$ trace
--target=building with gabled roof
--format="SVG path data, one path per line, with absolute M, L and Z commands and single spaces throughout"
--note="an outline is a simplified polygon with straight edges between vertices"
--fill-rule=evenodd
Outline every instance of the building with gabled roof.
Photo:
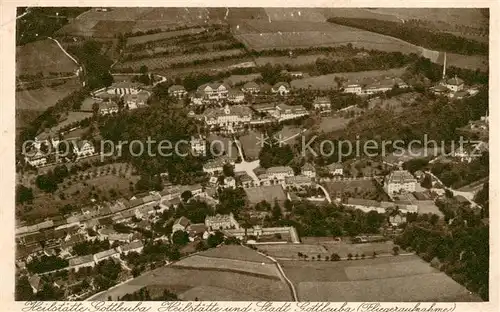
M 260 92 L 260 87 L 256 82 L 252 81 L 251 81 L 244 84 L 241 90 L 245 93 L 256 94 Z
M 313 102 L 313 107 L 316 111 L 317 110 L 324 112 L 331 111 L 331 100 L 327 97 L 316 97 Z
M 281 95 L 282 96 L 288 95 L 290 92 L 290 86 L 288 82 L 276 82 L 278 83 L 274 84 L 271 90 L 272 93 Z
M 386 191 L 389 195 L 400 192 L 415 192 L 416 185 L 417 181 L 415 177 L 406 170 L 397 170 L 390 173 L 386 178 L 385 182 L 384 187 Z
M 313 178 L 317 177 L 316 176 L 316 171 L 314 166 L 310 163 L 306 163 L 302 166 L 301 170 L 301 174 L 308 177 Z
M 138 240 L 131 242 L 122 246 L 118 247 L 121 253 L 126 255 L 131 252 L 134 252 L 141 253 L 144 247 L 142 241 Z
M 180 85 L 173 85 L 168 88 L 168 94 L 173 97 L 180 98 L 185 97 L 183 96 L 187 95 L 187 92 L 184 86 Z
M 198 87 L 197 92 L 198 92 L 204 95 L 207 99 L 212 100 L 219 100 L 226 99 L 228 95 L 230 88 L 226 83 L 207 83 Z
M 112 258 L 119 258 L 119 254 L 120 255 L 116 249 L 114 248 L 107 250 L 97 253 L 93 255 L 95 263 L 99 263 L 101 261 Z
M 233 213 L 228 213 L 230 214 L 218 214 L 214 216 L 206 216 L 205 221 L 205 225 L 208 229 L 212 230 L 227 229 L 235 228 L 237 229 L 240 227 L 238 222 L 235 219 Z
M 86 267 L 94 267 L 95 265 L 94 256 L 92 255 L 84 255 L 86 256 L 82 256 L 69 259 L 69 268 L 74 268 L 77 272 L 79 268 Z

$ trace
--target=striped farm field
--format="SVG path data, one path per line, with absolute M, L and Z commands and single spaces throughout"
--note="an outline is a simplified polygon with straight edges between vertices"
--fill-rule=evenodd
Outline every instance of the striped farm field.
M 182 300 L 188 300 L 192 301 L 196 300 L 227 301 L 249 300 L 256 301 L 289 301 L 293 299 L 289 288 L 286 282 L 276 277 L 263 277 L 252 274 L 240 273 L 234 271 L 216 270 L 205 270 L 202 268 L 188 268 L 176 266 L 166 266 L 150 271 L 119 286 L 99 294 L 91 299 L 97 301 L 111 299 L 116 300 L 128 293 L 132 293 L 144 287 L 169 290 L 179 295 Z
M 314 22 L 306 21 L 302 22 L 290 21 L 277 21 L 267 22 L 251 20 L 240 20 L 232 23 L 232 26 L 235 37 L 245 44 L 249 48 L 259 51 L 269 49 L 298 48 L 316 46 L 338 46 L 350 43 L 355 47 L 393 52 L 412 53 L 421 53 L 421 49 L 416 46 L 395 38 L 353 28 L 325 22 Z
M 275 278 L 279 279 L 279 273 L 276 267 L 273 263 L 242 261 L 244 260 L 238 260 L 222 258 L 206 257 L 204 256 L 194 255 L 178 261 L 173 265 L 176 267 L 184 267 L 194 269 L 208 269 L 225 271 L 230 272 L 247 273 L 258 276 Z
M 116 66 L 117 69 L 124 68 L 128 68 L 139 69 L 142 65 L 146 65 L 150 69 L 163 69 L 170 68 L 174 64 L 213 59 L 226 56 L 234 56 L 244 54 L 244 51 L 237 49 L 230 50 L 218 51 L 214 51 L 207 53 L 196 53 L 184 55 L 174 56 L 170 56 L 154 58 L 143 59 L 136 61 L 131 61 L 122 63 Z
M 127 44 L 128 46 L 147 43 L 147 42 L 151 42 L 158 41 L 175 37 L 185 35 L 193 34 L 197 34 L 202 32 L 206 29 L 202 27 L 197 27 L 193 28 L 185 29 L 182 30 L 162 32 L 154 34 L 130 37 L 127 40 Z

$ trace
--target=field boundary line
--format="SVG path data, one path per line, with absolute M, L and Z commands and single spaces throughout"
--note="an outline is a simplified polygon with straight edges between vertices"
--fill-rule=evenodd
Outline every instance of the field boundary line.
M 255 251 L 259 254 L 269 259 L 274 262 L 278 270 L 289 286 L 291 290 L 294 301 L 297 302 L 299 301 L 298 298 L 297 292 L 295 288 L 295 287 L 291 281 L 286 275 L 278 261 L 272 257 L 269 256 L 259 251 Z M 248 248 L 250 247 L 245 246 L 243 244 L 241 245 L 245 247 Z

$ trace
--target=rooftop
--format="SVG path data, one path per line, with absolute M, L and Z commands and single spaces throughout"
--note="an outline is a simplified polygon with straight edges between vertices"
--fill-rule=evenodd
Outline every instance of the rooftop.
M 388 178 L 388 182 L 391 183 L 403 183 L 416 182 L 416 179 L 406 170 L 396 170 L 391 173 Z
M 122 252 L 124 252 L 136 249 L 143 247 L 143 245 L 142 241 L 134 241 L 130 243 L 122 246 L 121 247 Z
M 183 216 L 179 218 L 174 222 L 174 225 L 180 225 L 184 227 L 186 227 L 190 224 L 190 220 Z
M 293 173 L 293 169 L 291 167 L 287 166 L 274 166 L 276 167 L 271 167 L 267 169 L 267 173 L 269 174 L 276 173 L 282 173 L 289 172 Z
M 92 262 L 94 261 L 93 256 L 94 255 L 84 255 L 86 256 L 82 256 L 69 259 L 69 266 L 75 266 L 83 264 Z

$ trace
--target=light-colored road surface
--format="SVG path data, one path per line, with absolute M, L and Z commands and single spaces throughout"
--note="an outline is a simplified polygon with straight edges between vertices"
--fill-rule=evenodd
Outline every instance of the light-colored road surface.
M 318 187 L 321 188 L 324 193 L 326 198 L 329 203 L 333 202 L 332 201 L 330 196 L 326 189 L 322 186 L 323 185 L 318 184 Z
M 479 207 L 481 206 L 473 201 L 475 194 L 474 192 L 469 192 L 459 191 L 445 186 L 444 185 L 439 178 L 429 171 L 424 172 L 427 174 L 428 174 L 439 183 L 445 187 L 443 188 L 452 192 L 454 196 L 456 196 L 460 195 L 467 199 L 471 205 L 471 207 Z
M 233 139 L 236 144 L 240 158 L 241 158 L 241 163 L 236 163 L 235 166 L 235 170 L 236 172 L 240 171 L 244 171 L 245 172 L 251 177 L 256 185 L 260 185 L 260 181 L 256 175 L 254 171 L 254 169 L 258 168 L 260 165 L 260 160 L 256 160 L 251 162 L 247 162 L 244 158 L 241 147 L 241 143 L 238 139 Z

